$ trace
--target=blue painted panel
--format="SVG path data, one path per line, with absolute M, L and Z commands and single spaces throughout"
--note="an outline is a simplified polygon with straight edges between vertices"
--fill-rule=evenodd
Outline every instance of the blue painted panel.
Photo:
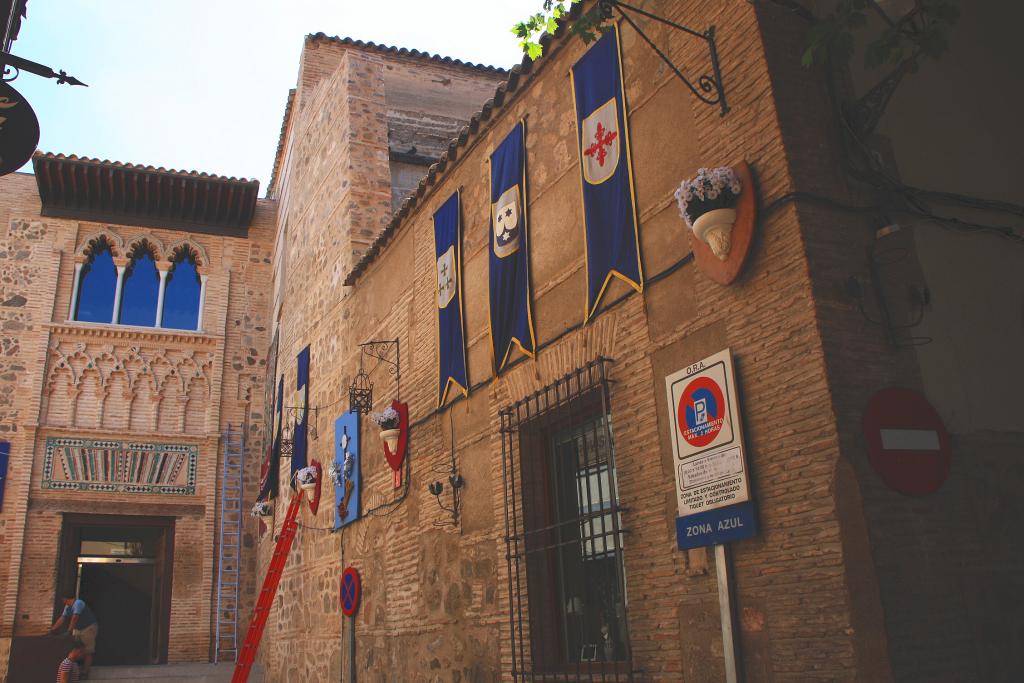
M 726 543 L 751 537 L 757 534 L 756 518 L 753 503 L 750 501 L 739 504 L 702 512 L 684 517 L 677 517 L 676 524 L 678 549 L 683 550 Z
M 361 486 L 359 429 L 360 421 L 360 413 L 348 411 L 335 421 L 335 462 L 343 473 L 342 483 L 335 482 L 335 528 L 340 528 L 360 519 L 360 496 Z
M 0 510 L 2 510 L 4 495 L 6 486 L 10 447 L 10 443 L 5 441 L 0 441 Z

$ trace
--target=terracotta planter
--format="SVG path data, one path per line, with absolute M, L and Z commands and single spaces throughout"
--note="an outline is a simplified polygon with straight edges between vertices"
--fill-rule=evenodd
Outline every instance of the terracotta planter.
M 397 428 L 393 429 L 381 430 L 380 435 L 382 442 L 386 444 L 391 453 L 396 452 L 401 430 Z
M 736 210 L 731 208 L 709 210 L 694 221 L 692 228 L 695 237 L 708 245 L 718 259 L 724 261 L 728 256 L 731 246 L 731 235 L 737 214 Z

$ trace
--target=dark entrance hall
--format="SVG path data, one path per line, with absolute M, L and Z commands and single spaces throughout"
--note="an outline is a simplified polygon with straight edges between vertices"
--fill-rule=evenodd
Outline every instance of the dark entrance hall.
M 67 515 L 62 535 L 61 588 L 71 588 L 95 612 L 99 625 L 95 661 L 99 665 L 154 664 L 166 662 L 173 546 L 173 518 L 93 515 Z
M 151 663 L 151 630 L 154 590 L 154 568 L 152 563 L 136 562 L 132 559 L 115 559 L 113 563 L 86 562 L 81 564 L 79 597 L 92 607 L 101 626 L 97 647 L 96 663 L 101 664 L 140 664 Z M 105 560 L 114 558 L 97 558 Z

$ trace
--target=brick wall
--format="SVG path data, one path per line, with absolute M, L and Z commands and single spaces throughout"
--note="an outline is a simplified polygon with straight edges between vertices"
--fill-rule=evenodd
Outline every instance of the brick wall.
M 38 216 L 38 198 L 33 177 L 14 173 L 3 179 L 2 205 L 0 209 L 0 328 L 0 355 L 0 435 L 11 443 L 11 452 L 7 475 L 3 508 L 0 513 L 0 612 L 0 677 L 5 676 L 11 640 L 16 626 L 16 605 L 21 556 L 28 505 L 28 480 L 32 469 L 31 456 L 39 406 L 40 369 L 45 361 L 45 345 L 41 347 L 36 340 L 43 332 L 41 325 L 50 319 L 53 303 L 52 283 L 56 273 L 53 248 L 54 230 L 51 222 Z
M 764 218 L 745 276 L 728 289 L 710 282 L 691 262 L 613 307 L 606 306 L 628 291 L 615 282 L 605 295 L 606 311 L 581 330 L 585 280 L 573 109 L 566 71 L 585 49 L 576 39 L 551 42 L 543 60 L 509 92 L 426 190 L 384 249 L 348 293 L 337 286 L 335 271 L 316 265 L 320 225 L 306 222 L 294 235 L 281 328 L 285 385 L 294 386 L 294 354 L 311 344 L 311 405 L 326 406 L 310 456 L 328 462 L 334 450 L 329 426 L 347 406 L 346 389 L 358 367 L 358 342 L 399 337 L 402 347 L 402 397 L 411 411 L 411 485 L 404 501 L 350 526 L 339 538 L 311 527 L 329 527 L 334 513 L 324 505 L 315 519 L 305 510 L 260 654 L 272 679 L 334 680 L 343 662 L 335 594 L 342 566 L 355 565 L 363 575 L 363 605 L 357 619 L 358 669 L 373 680 L 509 679 L 509 643 L 498 410 L 600 354 L 613 358 L 611 404 L 624 524 L 630 531 L 624 553 L 635 664 L 650 681 L 717 680 L 724 671 L 715 581 L 707 553 L 675 550 L 673 474 L 664 402 L 664 376 L 728 345 L 737 357 L 754 491 L 763 532 L 733 547 L 744 666 L 748 680 L 875 680 L 886 675 L 886 664 L 865 654 L 879 652 L 877 613 L 864 620 L 855 605 L 862 582 L 849 552 L 866 544 L 865 529 L 849 521 L 840 450 L 805 234 L 805 215 L 790 204 Z M 752 162 L 765 203 L 796 187 L 775 100 L 763 30 L 773 30 L 747 2 L 643 3 L 685 25 L 719 27 L 719 50 L 732 111 L 725 117 L 698 102 L 628 27 L 621 32 L 644 267 L 648 276 L 667 272 L 689 253 L 688 236 L 671 197 L 677 183 L 701 166 Z M 526 115 L 534 317 L 541 353 L 491 382 L 487 326 L 487 156 L 518 119 Z M 471 397 L 436 415 L 436 320 L 432 212 L 457 188 L 462 188 L 465 320 Z M 446 461 L 451 430 L 466 486 L 461 527 L 435 527 L 445 517 L 425 488 Z M 364 510 L 394 498 L 372 430 L 364 420 Z M 706 48 L 680 34 L 656 27 L 651 34 L 680 64 L 705 64 Z M 292 176 L 288 205 L 331 205 L 343 196 Z M 398 393 L 393 378 L 379 369 L 373 376 L 377 410 Z M 269 534 L 261 547 L 261 573 L 273 547 Z M 306 108 L 304 116 L 334 116 L 335 112 Z M 341 223 L 345 231 L 355 230 L 372 223 Z

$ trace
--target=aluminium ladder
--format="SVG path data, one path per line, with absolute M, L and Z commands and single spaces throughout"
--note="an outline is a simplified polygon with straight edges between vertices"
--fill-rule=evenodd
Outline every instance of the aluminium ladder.
M 303 497 L 302 488 L 297 488 L 293 494 L 268 569 L 262 588 L 257 600 L 245 640 L 237 660 L 231 683 L 247 683 L 270 612 L 298 526 L 296 520 Z
M 235 661 L 238 653 L 237 637 L 238 623 L 242 520 L 242 482 L 245 446 L 244 429 L 233 429 L 229 423 L 223 435 L 223 457 L 222 464 L 220 524 L 215 650 L 214 662 Z

